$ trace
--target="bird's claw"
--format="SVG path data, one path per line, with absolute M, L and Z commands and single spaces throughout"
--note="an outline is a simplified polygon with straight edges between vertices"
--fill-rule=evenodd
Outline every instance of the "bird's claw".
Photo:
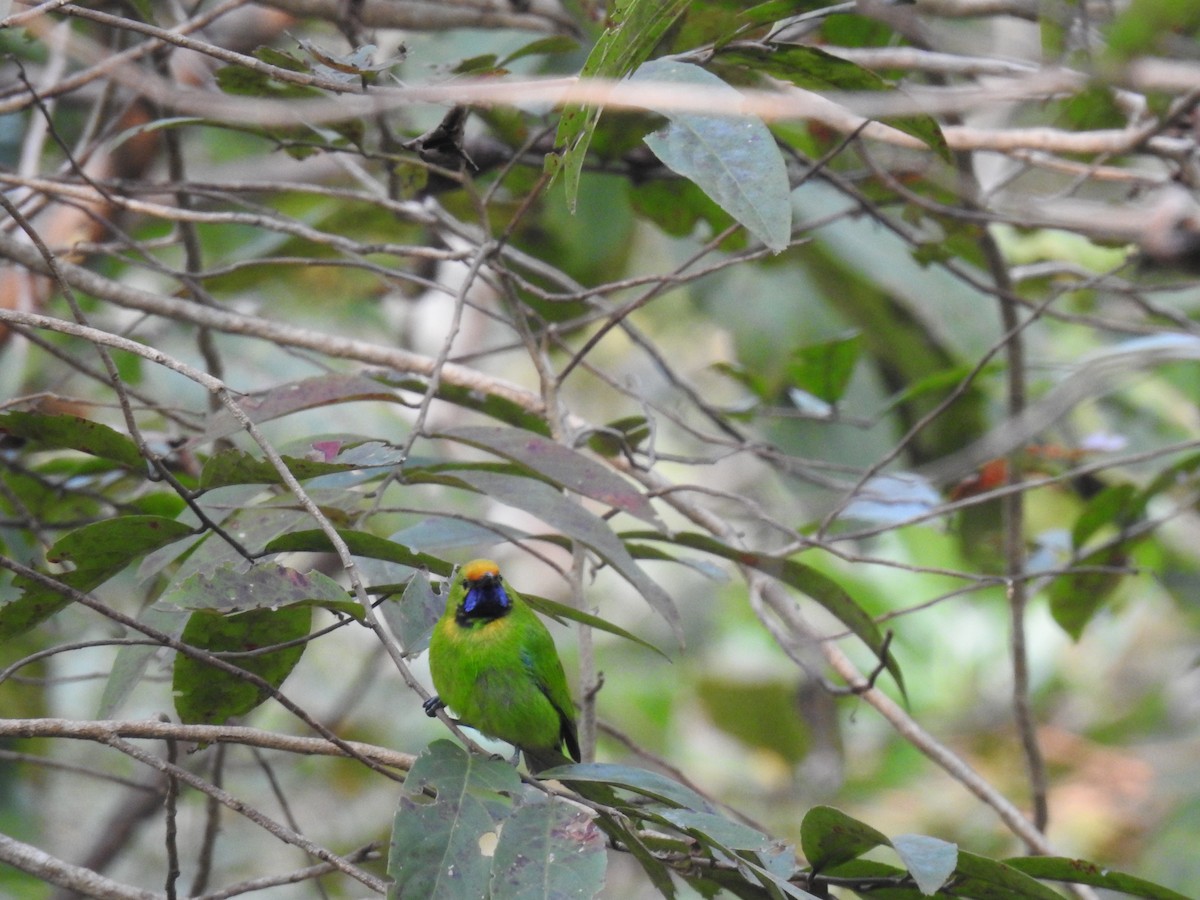
M 436 695 L 423 702 L 423 707 L 428 717 L 435 717 L 438 711 L 445 708 L 446 704 L 442 701 L 440 697 Z

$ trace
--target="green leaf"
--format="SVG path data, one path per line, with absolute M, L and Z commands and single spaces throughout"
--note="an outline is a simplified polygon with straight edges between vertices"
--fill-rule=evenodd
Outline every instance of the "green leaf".
M 142 678 L 148 665 L 158 654 L 161 648 L 156 644 L 150 645 L 138 644 L 119 647 L 109 672 L 96 713 L 95 719 L 113 719 Z M 181 609 L 163 607 L 158 604 L 153 604 L 142 609 L 137 617 L 138 622 L 176 639 L 180 638 L 190 615 Z
M 492 859 L 489 900 L 528 900 L 532 898 L 592 898 L 603 888 L 606 868 L 606 839 L 590 813 L 561 801 L 552 800 L 545 802 L 527 803 L 517 807 L 505 821 Z
M 886 835 L 832 807 L 816 805 L 806 813 L 801 824 L 801 850 L 815 873 L 820 872 L 856 858 L 878 846 L 889 846 L 890 842 Z
M 979 900 L 1062 900 L 1061 894 L 1041 884 L 1017 869 L 1002 862 L 984 857 L 959 849 L 956 873 L 961 876 L 956 885 L 956 893 Z
M 1120 544 L 1104 547 L 1085 555 L 1077 561 L 1075 569 L 1097 569 L 1097 571 L 1073 571 L 1053 579 L 1048 589 L 1051 613 L 1056 622 L 1075 640 L 1079 639 L 1085 627 L 1105 604 L 1124 578 L 1123 567 L 1127 564 L 1128 541 Z M 1102 571 L 1107 568 L 1115 571 Z
M 203 610 L 192 613 L 183 631 L 182 640 L 191 646 L 217 653 L 238 653 L 258 650 L 306 637 L 311 629 L 312 610 L 310 606 L 296 605 L 281 609 L 254 609 L 233 615 L 225 615 L 212 610 Z M 267 691 L 244 679 L 179 653 L 174 664 L 173 687 L 176 711 L 183 723 L 222 724 L 230 718 L 247 714 L 270 696 Z M 301 644 L 248 656 L 236 656 L 228 661 L 258 676 L 277 689 L 301 659 L 306 644 Z
M 651 107 L 670 121 L 666 129 L 647 136 L 645 142 L 664 164 L 702 189 L 709 197 L 773 251 L 781 252 L 790 243 L 792 218 L 791 191 L 785 161 L 769 129 L 759 118 L 706 115 L 676 111 L 668 105 Z M 643 64 L 631 77 L 631 81 L 684 84 L 703 87 L 715 97 L 727 96 L 740 97 L 739 93 L 718 77 L 695 65 L 668 60 L 656 60 Z
M 579 49 L 580 45 L 576 39 L 567 35 L 556 35 L 534 40 L 500 59 L 497 65 L 501 67 L 506 67 L 514 61 L 533 55 L 551 55 L 571 53 Z
M 421 570 L 413 575 L 400 598 L 386 600 L 378 606 L 380 614 L 407 654 L 417 654 L 427 649 L 434 624 L 445 609 L 446 593 L 438 594 L 434 592 L 427 576 Z
M 677 828 L 705 842 L 718 844 L 724 849 L 756 851 L 768 848 L 773 840 L 756 829 L 732 820 L 721 814 L 698 810 L 667 808 L 657 811 L 656 815 Z
M 1172 38 L 1178 40 L 1184 36 L 1193 36 L 1200 28 L 1200 8 L 1191 0 L 1131 0 L 1109 26 L 1106 52 L 1116 61 L 1124 61 L 1140 54 L 1150 54 L 1161 50 L 1169 53 L 1168 41 Z
M 1152 900 L 1190 900 L 1186 896 L 1173 890 L 1131 875 L 1109 869 L 1084 860 L 1059 857 L 1032 856 L 1004 859 L 1006 865 L 1034 878 L 1094 886 Z
M 322 92 L 313 87 L 274 80 L 267 72 L 236 64 L 229 64 L 218 69 L 215 73 L 216 83 L 220 90 L 231 95 L 242 96 L 263 97 L 277 99 L 296 99 L 322 96 Z
M 69 533 L 58 540 L 47 554 L 48 561 L 73 565 L 76 571 L 94 573 L 99 579 L 99 583 L 117 574 L 137 558 L 195 533 L 195 529 L 177 520 L 155 516 L 138 516 L 117 517 L 86 525 Z
M 514 768 L 503 762 L 475 757 L 449 741 L 439 740 L 430 745 L 418 758 L 406 780 L 393 824 L 387 870 L 393 881 L 388 894 L 389 900 L 417 897 L 433 900 L 456 900 L 486 896 L 492 868 L 492 858 L 480 843 L 488 834 L 494 837 L 511 812 L 511 797 L 520 790 L 520 780 Z
M 883 637 L 876 623 L 837 582 L 817 570 L 797 561 L 736 549 L 704 534 L 689 532 L 678 532 L 668 537 L 654 532 L 622 533 L 622 540 L 639 540 L 664 541 L 709 553 L 761 571 L 781 581 L 813 599 L 835 616 L 868 646 L 879 658 L 883 651 Z M 904 688 L 902 673 L 893 656 L 889 652 L 885 665 L 903 694 Z
M 959 849 L 955 844 L 929 836 L 917 834 L 907 834 L 894 837 L 890 842 L 923 894 L 933 895 L 947 882 L 956 869 Z
M 580 72 L 581 78 L 619 78 L 628 74 L 649 56 L 664 33 L 687 8 L 691 0 L 616 0 L 609 9 L 607 27 L 591 51 Z M 571 106 L 564 110 L 556 133 L 555 146 L 563 149 L 561 156 L 547 155 L 546 171 L 554 176 L 563 173 L 568 208 L 574 213 L 581 174 L 590 141 L 601 113 L 601 109 Z
M 209 574 L 197 573 L 178 583 L 160 598 L 159 603 L 191 610 L 214 610 L 229 614 L 255 609 L 274 609 L 302 604 L 312 605 L 349 615 L 361 620 L 364 614 L 360 605 L 349 599 L 347 592 L 329 577 L 314 569 L 305 573 L 277 564 L 265 563 L 252 566 L 247 570 L 232 566 L 224 566 Z
M 752 25 L 770 24 L 804 11 L 814 9 L 819 4 L 814 0 L 769 0 L 742 11 L 739 17 L 742 21 Z
M 486 415 L 494 419 L 519 428 L 549 436 L 550 430 L 544 418 L 509 398 L 496 394 L 485 393 L 481 390 L 463 386 L 449 385 L 443 381 L 439 383 L 435 396 L 440 400 Z M 376 380 L 399 389 L 424 394 L 428 386 L 427 380 L 420 376 L 404 375 L 397 373 L 382 373 L 375 376 Z
M 384 442 L 373 441 L 350 445 L 332 461 L 282 456 L 288 469 L 299 481 L 329 474 L 372 468 L 394 467 L 404 460 L 400 449 Z M 226 449 L 207 459 L 201 474 L 199 488 L 205 490 L 235 484 L 279 484 L 283 482 L 282 476 L 270 461 L 236 449 Z
M 0 432 L 27 439 L 45 449 L 69 449 L 112 461 L 136 470 L 143 469 L 146 465 L 135 443 L 124 435 L 103 424 L 77 416 L 61 414 L 45 414 L 29 412 L 11 412 L 0 415 Z
M 123 516 L 86 525 L 63 536 L 51 548 L 47 555 L 48 561 L 75 565 L 75 570 L 55 576 L 56 580 L 83 592 L 91 591 L 128 567 L 135 559 L 192 534 L 193 528 L 175 520 L 156 516 Z M 69 606 L 72 600 L 49 587 L 19 578 L 14 583 L 23 590 L 21 596 L 0 607 L 0 643 L 29 630 Z
M 706 799 L 691 789 L 662 774 L 630 766 L 598 763 L 582 763 L 560 766 L 538 773 L 538 777 L 545 780 L 557 780 L 567 783 L 590 783 L 603 784 L 626 789 L 674 807 L 712 813 L 717 812 Z
M 739 65 L 753 72 L 767 74 L 790 82 L 799 87 L 817 92 L 839 91 L 893 91 L 895 87 L 877 74 L 855 63 L 812 46 L 786 45 L 788 46 L 723 49 L 716 59 L 721 63 Z M 924 142 L 948 163 L 953 159 L 938 122 L 929 115 L 886 117 L 887 124 Z
M 657 646 L 618 626 L 602 618 L 556 601 L 522 592 L 521 596 L 529 606 L 542 614 L 557 620 L 568 619 L 597 630 L 603 631 L 634 642 L 653 651 L 669 661 L 670 657 Z
M 1090 499 L 1077 518 L 1072 530 L 1072 545 L 1076 551 L 1080 550 L 1094 534 L 1104 527 L 1108 526 L 1120 528 L 1129 523 L 1129 514 L 1138 509 L 1136 488 L 1131 484 L 1126 483 L 1107 487 Z
M 797 691 L 794 681 L 770 680 L 746 680 L 718 671 L 711 671 L 698 681 L 696 692 L 707 716 L 716 727 L 752 748 L 767 750 L 793 766 L 799 764 L 811 749 L 812 742 L 803 719 L 796 715 Z
M 352 555 L 384 560 L 419 569 L 425 569 L 437 575 L 448 577 L 453 571 L 453 564 L 431 555 L 411 550 L 400 544 L 366 532 L 339 529 L 338 533 L 348 547 Z M 269 542 L 263 550 L 267 553 L 298 552 L 334 552 L 327 535 L 319 529 L 283 533 Z
M 433 436 L 454 440 L 487 450 L 519 463 L 544 476 L 559 486 L 637 517 L 657 527 L 664 527 L 646 496 L 633 485 L 604 465 L 580 453 L 541 435 L 515 428 L 476 426 L 468 426 L 449 430 Z
M 863 343 L 861 335 L 856 333 L 850 335 L 800 347 L 793 351 L 786 370 L 788 379 L 792 385 L 812 395 L 829 404 L 835 404 L 841 399 L 852 377 Z

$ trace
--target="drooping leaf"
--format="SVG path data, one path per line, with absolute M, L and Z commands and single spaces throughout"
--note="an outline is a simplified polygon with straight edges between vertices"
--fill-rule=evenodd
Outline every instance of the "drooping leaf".
M 875 621 L 836 581 L 815 569 L 797 561 L 737 549 L 707 535 L 691 532 L 677 532 L 669 537 L 648 531 L 622 534 L 624 540 L 639 540 L 664 541 L 706 552 L 761 571 L 779 580 L 815 600 L 843 623 L 878 656 L 883 655 L 883 637 Z M 904 689 L 902 673 L 893 656 L 889 652 L 884 664 L 903 693 Z
M 204 650 L 223 653 L 245 653 L 300 639 L 309 634 L 313 609 L 305 604 L 278 609 L 256 608 L 229 616 L 209 609 L 192 613 L 180 637 L 185 643 Z M 180 653 L 175 660 L 173 679 L 176 711 L 183 723 L 221 724 L 233 717 L 246 714 L 265 701 L 270 694 L 254 683 Z M 235 665 L 262 678 L 277 689 L 291 672 L 302 656 L 306 645 L 300 643 L 279 649 L 228 659 Z
M 1128 557 L 1128 549 L 1124 543 L 1105 546 L 1081 557 L 1068 573 L 1059 576 L 1052 581 L 1048 589 L 1051 613 L 1055 620 L 1074 640 L 1078 640 L 1086 626 L 1104 606 L 1124 578 Z
M 574 621 L 594 629 L 606 632 L 634 642 L 653 651 L 669 661 L 667 654 L 651 643 L 624 629 L 604 619 L 573 607 L 542 597 L 525 593 L 521 593 L 528 605 L 540 613 L 560 621 L 564 619 Z
M 554 55 L 574 52 L 579 49 L 579 42 L 574 38 L 567 35 L 555 35 L 537 39 L 504 56 L 497 64 L 501 67 L 506 67 L 516 60 L 535 55 Z
M 802 45 L 789 45 L 774 47 L 738 47 L 734 49 L 723 49 L 718 58 L 720 62 L 742 66 L 754 72 L 763 73 L 788 81 L 799 87 L 817 92 L 837 90 L 846 91 L 889 91 L 897 89 L 877 74 L 853 62 L 812 46 Z M 952 158 L 939 124 L 933 117 L 924 115 L 886 117 L 887 124 L 922 141 L 948 162 Z
M 1097 531 L 1106 526 L 1121 528 L 1130 522 L 1130 514 L 1138 509 L 1136 486 L 1127 483 L 1107 487 L 1090 499 L 1077 518 L 1071 532 L 1072 546 L 1077 552 Z
M 356 444 L 335 455 L 332 460 L 301 458 L 286 456 L 281 457 L 288 469 L 299 481 L 319 476 L 362 469 L 392 467 L 404 461 L 401 449 L 382 442 L 375 441 Z M 235 449 L 226 449 L 207 459 L 202 471 L 199 486 L 203 490 L 235 484 L 279 484 L 283 482 L 282 476 L 269 460 Z
M 268 72 L 237 64 L 230 64 L 216 69 L 215 78 L 218 88 L 224 92 L 232 95 L 279 99 L 296 99 L 322 96 L 321 92 L 314 87 L 275 80 Z
M 488 450 L 519 463 L 543 475 L 560 486 L 640 518 L 652 525 L 663 527 L 661 522 L 646 496 L 633 485 L 606 466 L 580 453 L 541 435 L 514 428 L 478 426 L 463 426 L 434 436 L 455 440 Z
M 787 367 L 787 376 L 792 385 L 830 404 L 836 404 L 841 398 L 850 382 L 862 347 L 862 335 L 856 333 L 800 347 L 793 351 Z
M 890 841 L 883 833 L 835 808 L 827 806 L 815 806 L 806 813 L 801 823 L 801 850 L 815 872 L 821 872 L 858 857 L 876 847 L 890 845 Z
M 539 434 L 550 435 L 550 430 L 543 416 L 510 398 L 499 393 L 486 393 L 480 390 L 458 385 L 448 384 L 443 381 L 438 384 L 436 392 L 437 399 L 486 415 L 498 421 Z M 374 373 L 373 378 L 379 382 L 403 390 L 423 395 L 428 388 L 428 380 L 421 376 L 398 373 Z
M 48 550 L 47 559 L 52 562 L 74 565 L 74 570 L 55 576 L 62 583 L 83 592 L 91 591 L 131 565 L 135 559 L 193 534 L 192 528 L 176 520 L 155 516 L 123 516 L 85 525 L 63 536 Z M 67 607 L 72 601 L 48 586 L 18 578 L 14 584 L 23 590 L 20 596 L 0 607 L 0 642 L 24 633 Z
M 433 900 L 455 900 L 486 897 L 491 876 L 492 857 L 480 843 L 488 835 L 493 843 L 498 839 L 497 831 L 511 811 L 511 797 L 519 791 L 520 782 L 515 769 L 504 762 L 476 757 L 449 741 L 439 740 L 430 745 L 419 757 L 406 780 L 393 824 L 387 870 L 394 883 L 389 887 L 388 900 L 417 897 Z
M 436 551 L 472 547 L 476 548 L 500 542 L 520 542 L 531 537 L 528 533 L 510 526 L 492 522 L 480 523 L 450 516 L 434 516 L 428 517 L 389 536 L 390 540 L 414 550 Z
M 48 561 L 73 565 L 76 571 L 90 572 L 105 580 L 123 570 L 132 560 L 190 535 L 194 532 L 193 528 L 177 520 L 154 516 L 122 516 L 89 524 L 73 531 L 59 539 L 47 554 Z
M 690 809 L 665 808 L 656 811 L 656 815 L 676 827 L 706 842 L 714 842 L 732 850 L 745 850 L 754 851 L 764 849 L 772 843 L 772 839 L 757 830 L 718 813 Z
M 453 564 L 431 555 L 412 550 L 393 541 L 365 532 L 339 529 L 339 534 L 353 555 L 392 562 L 418 569 L 425 569 L 437 575 L 448 577 L 454 569 Z M 267 553 L 296 552 L 333 552 L 328 535 L 318 529 L 283 533 L 269 542 L 263 550 Z
M 601 891 L 604 885 L 606 865 L 606 839 L 588 812 L 562 802 L 552 800 L 547 802 L 525 803 L 517 807 L 505 821 L 492 860 L 489 894 L 491 900 L 524 900 L 537 897 L 587 900 Z
M 1032 856 L 1011 858 L 1002 861 L 1008 866 L 1034 878 L 1086 885 L 1117 891 L 1130 896 L 1145 898 L 1149 900 L 1189 900 L 1186 896 L 1169 888 L 1083 860 L 1059 857 Z
M 378 608 L 380 614 L 407 654 L 420 653 L 427 649 L 434 625 L 446 606 L 446 593 L 438 594 L 434 592 L 427 576 L 421 570 L 413 575 L 400 598 L 385 600 Z
M 790 243 L 792 214 L 789 182 L 784 159 L 768 127 L 758 118 L 707 115 L 678 111 L 664 105 L 653 108 L 670 121 L 666 129 L 647 136 L 645 142 L 666 166 L 696 184 L 723 209 L 772 250 L 780 252 Z M 693 64 L 667 60 L 655 60 L 642 65 L 631 77 L 631 81 L 685 84 L 704 88 L 715 96 L 739 96 L 736 90 L 711 73 Z
M 582 78 L 618 78 L 626 76 L 648 57 L 664 33 L 687 8 L 691 0 L 616 0 L 609 10 L 606 29 L 592 49 L 580 72 Z M 555 139 L 555 146 L 562 149 L 561 156 L 551 154 L 546 157 L 546 171 L 553 175 L 563 174 L 568 208 L 574 213 L 581 173 L 593 132 L 601 113 L 599 108 L 568 106 L 561 116 Z
M 926 835 L 906 834 L 892 838 L 891 844 L 904 863 L 910 874 L 923 894 L 934 895 L 947 881 L 957 868 L 958 849 L 955 844 Z
M 963 895 L 981 900 L 1063 900 L 1059 893 L 1035 880 L 1016 868 L 1001 862 L 960 849 L 958 853 L 956 890 Z
M 691 789 L 662 774 L 630 766 L 598 763 L 582 763 L 556 767 L 538 773 L 539 778 L 562 781 L 566 783 L 597 783 L 622 788 L 677 808 L 716 813 L 714 807 L 703 797 Z
M 79 416 L 15 411 L 0 415 L 0 433 L 5 433 L 31 441 L 40 447 L 48 449 L 68 449 L 115 462 L 135 470 L 146 466 L 136 444 L 126 436 L 103 424 Z
M 161 649 L 157 643 L 125 645 L 118 648 L 102 693 L 95 716 L 98 719 L 109 719 L 114 717 L 143 677 L 147 667 Z M 176 639 L 180 638 L 190 616 L 185 610 L 174 608 L 165 608 L 157 603 L 143 608 L 137 617 L 138 622 Z

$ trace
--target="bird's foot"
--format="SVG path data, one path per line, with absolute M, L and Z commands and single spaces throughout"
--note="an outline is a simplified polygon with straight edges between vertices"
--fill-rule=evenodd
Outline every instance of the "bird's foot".
M 446 704 L 442 701 L 440 697 L 436 695 L 423 702 L 423 708 L 429 717 L 435 717 L 438 711 L 445 708 Z

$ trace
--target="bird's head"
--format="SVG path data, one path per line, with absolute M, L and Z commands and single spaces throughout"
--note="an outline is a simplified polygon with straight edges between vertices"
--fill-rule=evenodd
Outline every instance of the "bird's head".
M 498 565 L 489 559 L 476 559 L 464 565 L 460 571 L 461 585 L 465 592 L 463 598 L 456 611 L 456 619 L 462 624 L 497 619 L 507 614 L 512 609 L 512 601 L 502 582 Z

